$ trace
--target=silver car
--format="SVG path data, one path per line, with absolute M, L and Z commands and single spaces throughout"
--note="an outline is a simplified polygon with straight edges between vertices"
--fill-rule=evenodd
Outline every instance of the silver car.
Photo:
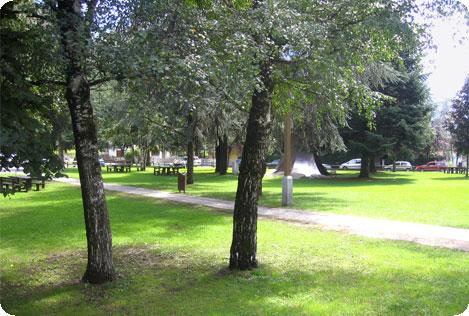
M 339 169 L 348 170 L 359 170 L 361 167 L 361 158 L 355 158 L 357 159 L 353 159 L 340 165 Z
M 410 162 L 406 161 L 396 161 L 396 171 L 411 171 L 413 168 Z M 393 170 L 393 166 L 391 163 L 390 165 L 386 165 L 384 168 L 384 170 Z

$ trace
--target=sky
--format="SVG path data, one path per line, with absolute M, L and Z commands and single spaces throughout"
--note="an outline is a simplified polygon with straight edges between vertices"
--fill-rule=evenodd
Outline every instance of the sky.
M 462 16 L 455 17 L 434 21 L 434 25 L 431 30 L 434 44 L 437 46 L 437 50 L 427 49 L 425 53 L 425 57 L 423 61 L 424 71 L 429 74 L 427 82 L 435 102 L 442 103 L 455 97 L 457 93 L 463 86 L 466 76 L 469 76 L 469 38 L 460 41 L 464 32 L 466 36 L 469 36 L 469 27 L 463 21 Z M 469 0 L 465 0 L 466 7 L 469 7 Z M 453 35 L 455 31 L 459 33 L 455 36 Z

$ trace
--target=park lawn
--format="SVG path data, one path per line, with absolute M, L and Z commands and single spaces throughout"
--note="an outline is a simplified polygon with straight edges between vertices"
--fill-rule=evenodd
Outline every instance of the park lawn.
M 314 211 L 354 215 L 456 227 L 469 228 L 469 180 L 462 175 L 447 174 L 435 172 L 382 172 L 375 174 L 371 180 L 364 180 L 356 178 L 357 172 L 345 171 L 339 171 L 337 178 L 321 179 L 302 179 L 294 180 L 294 208 Z M 195 184 L 188 187 L 186 192 L 193 195 L 230 200 L 234 200 L 237 186 L 237 177 L 231 174 L 220 176 L 214 173 L 214 168 L 195 168 Z M 151 167 L 145 172 L 117 173 L 102 172 L 105 182 L 122 184 L 175 192 L 177 188 L 177 178 L 173 176 L 153 176 Z M 263 181 L 263 195 L 260 201 L 261 205 L 276 207 L 281 206 L 281 177 L 270 177 L 266 176 Z M 78 177 L 77 169 L 68 169 L 66 173 L 73 177 Z
M 317 230 L 303 226 L 265 220 L 260 221 L 258 229 L 258 258 L 261 266 L 256 270 L 244 272 L 228 272 L 226 268 L 231 237 L 231 216 L 197 207 L 107 192 L 113 236 L 115 264 L 120 277 L 114 282 L 101 286 L 78 283 L 86 264 L 86 244 L 79 188 L 63 184 L 51 183 L 41 192 L 18 193 L 0 202 L 0 221 L 1 243 L 0 258 L 1 280 L 1 305 L 9 314 L 23 315 L 289 315 L 454 315 L 462 312 L 466 307 L 469 294 L 469 253 L 428 247 L 405 242 L 386 241 Z

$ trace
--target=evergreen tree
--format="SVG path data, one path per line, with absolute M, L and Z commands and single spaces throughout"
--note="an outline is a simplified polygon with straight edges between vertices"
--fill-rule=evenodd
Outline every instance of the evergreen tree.
M 447 128 L 451 134 L 453 143 L 459 154 L 466 155 L 466 177 L 468 177 L 469 165 L 469 75 L 465 81 L 464 85 L 456 97 L 452 102 L 452 104 L 448 119 L 446 124 Z

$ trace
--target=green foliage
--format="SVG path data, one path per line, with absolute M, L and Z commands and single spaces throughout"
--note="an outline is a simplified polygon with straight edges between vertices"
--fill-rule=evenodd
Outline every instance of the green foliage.
M 403 58 L 404 64 L 400 67 L 401 75 L 401 81 L 389 84 L 383 89 L 384 93 L 392 97 L 393 101 L 385 102 L 377 113 L 376 123 L 377 127 L 377 132 L 390 139 L 393 144 L 386 152 L 392 160 L 413 160 L 428 145 L 428 134 L 431 127 L 430 121 L 432 112 L 432 106 L 429 101 L 429 92 L 424 83 L 425 78 L 419 65 L 416 57 L 407 56 Z
M 467 77 L 465 81 L 464 85 L 456 97 L 452 102 L 451 109 L 446 124 L 447 128 L 451 134 L 454 145 L 459 154 L 465 154 L 469 155 L 469 77 Z
M 49 175 L 57 173 L 62 167 L 61 162 L 55 152 L 56 148 L 56 143 L 63 135 L 62 131 L 69 126 L 69 118 L 63 115 L 66 111 L 61 96 L 62 90 L 49 84 L 43 79 L 50 76 L 60 65 L 60 59 L 56 58 L 57 51 L 56 40 L 44 30 L 52 31 L 50 25 L 44 22 L 45 18 L 33 3 L 25 1 L 19 1 L 14 3 L 9 3 L 2 7 L 0 25 L 0 43 L 1 64 L 0 83 L 1 89 L 0 104 L 0 168 L 9 168 L 23 166 L 25 172 L 35 175 L 43 173 Z

